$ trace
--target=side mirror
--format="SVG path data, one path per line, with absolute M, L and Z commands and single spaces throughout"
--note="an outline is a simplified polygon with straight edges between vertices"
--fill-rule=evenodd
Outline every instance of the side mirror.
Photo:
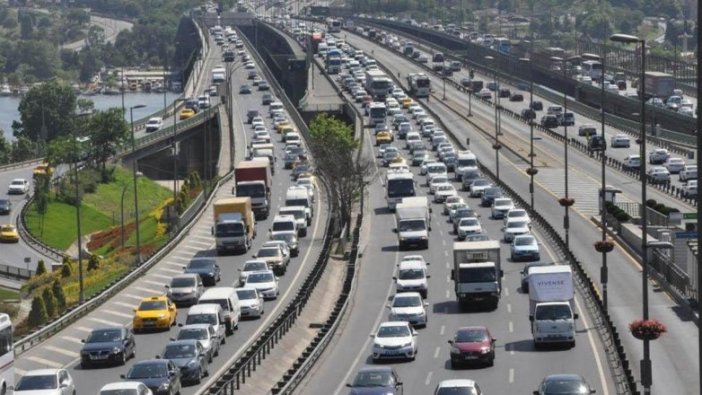
M 376 337 L 375 336 L 375 334 L 371 333 L 369 336 L 372 338 Z
M 428 279 L 429 278 L 431 278 L 431 275 L 426 275 L 425 277 Z
M 397 381 L 396 386 L 403 386 L 403 382 L 398 382 Z
M 212 227 L 211 228 L 211 235 L 214 236 L 215 234 L 215 230 L 214 226 Z
M 163 286 L 167 289 L 168 289 L 171 287 L 167 284 L 166 284 Z
M 179 327 L 183 327 L 183 323 L 178 323 L 177 326 Z
M 451 280 L 455 280 L 455 271 L 456 270 L 452 269 L 450 274 L 450 278 Z
M 396 233 L 398 232 L 398 229 L 397 228 L 393 228 L 393 232 Z
M 540 395 L 539 392 L 540 391 L 533 391 L 533 395 Z
M 430 265 L 430 262 L 427 262 L 424 264 L 429 265 Z
M 85 339 L 81 339 L 81 342 L 84 343 L 86 342 Z
M 448 340 L 447 342 L 448 344 L 452 344 L 453 346 L 454 342 L 453 340 Z
M 251 258 L 255 258 L 258 256 L 255 254 L 251 256 L 253 257 Z
M 429 305 L 429 303 L 427 302 L 425 302 L 423 303 L 424 307 L 428 307 Z
M 492 338 L 491 341 L 493 344 L 496 343 L 496 338 Z
M 156 359 L 161 359 L 161 356 L 160 355 L 156 355 L 155 358 Z
M 573 319 L 579 319 L 579 315 L 576 313 L 573 314 Z
M 169 338 L 170 341 L 174 341 L 177 339 L 173 338 Z
M 126 379 L 126 375 L 125 374 L 121 374 L 120 377 L 122 379 Z
M 135 309 L 134 307 L 133 312 L 136 313 L 137 311 L 136 307 Z
M 499 271 L 500 277 L 501 278 L 505 277 L 504 276 L 504 271 L 502 270 Z
M 395 276 L 394 276 L 391 278 L 395 281 L 397 281 L 397 277 Z
M 416 330 L 412 329 L 412 336 L 418 336 L 418 334 Z
M 346 383 L 346 387 L 352 387 L 351 383 Z
M 534 317 L 535 316 L 531 315 L 529 317 L 530 322 L 533 322 L 534 321 Z

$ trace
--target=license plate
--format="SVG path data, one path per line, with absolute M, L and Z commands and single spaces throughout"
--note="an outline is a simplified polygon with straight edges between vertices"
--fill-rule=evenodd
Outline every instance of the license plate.
M 90 358 L 93 360 L 100 360 L 107 359 L 108 356 L 106 355 L 90 355 Z
M 465 356 L 465 360 L 475 360 L 479 358 L 477 356 L 469 355 L 467 356 Z
M 145 326 L 154 326 L 155 324 L 155 322 L 151 321 L 146 321 L 142 324 Z

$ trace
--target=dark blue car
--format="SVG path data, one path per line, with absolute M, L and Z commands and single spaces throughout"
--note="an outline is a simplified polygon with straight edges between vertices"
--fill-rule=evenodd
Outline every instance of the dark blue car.
M 210 375 L 206 353 L 199 341 L 194 339 L 187 339 L 185 340 L 175 340 L 168 343 L 161 355 L 161 359 L 167 359 L 171 361 L 180 369 L 181 377 L 181 382 L 188 382 L 196 384 L 200 384 L 203 377 Z
M 221 276 L 220 267 L 216 263 L 215 259 L 211 258 L 192 258 L 185 268 L 185 273 L 193 273 L 199 275 L 204 285 L 214 285 L 221 280 Z
M 181 389 L 180 377 L 181 377 L 179 368 L 170 360 L 158 359 L 151 359 L 149 360 L 143 360 L 135 363 L 126 375 L 121 375 L 121 378 L 130 381 L 136 381 L 141 382 L 147 386 L 155 395 L 174 395 L 180 393 Z
M 366 367 L 360 369 L 356 375 L 352 383 L 346 385 L 351 388 L 349 395 L 384 395 L 388 394 L 399 395 L 403 394 L 403 385 L 396 371 L 391 367 Z
M 120 326 L 106 327 L 93 329 L 87 339 L 81 340 L 84 344 L 80 352 L 81 358 L 81 368 L 87 368 L 101 364 L 117 364 L 124 365 L 127 360 L 135 355 L 135 342 L 133 333 L 130 329 Z

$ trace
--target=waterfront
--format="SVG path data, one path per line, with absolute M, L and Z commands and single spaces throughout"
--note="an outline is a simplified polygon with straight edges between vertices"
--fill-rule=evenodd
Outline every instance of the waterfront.
M 135 121 L 164 108 L 164 94 L 135 92 L 136 93 L 126 93 L 124 97 L 126 110 L 125 117 L 129 123 L 129 107 L 142 104 L 147 107 L 134 109 L 133 114 Z M 11 96 L 9 97 L 0 97 L 0 128 L 3 132 L 6 139 L 13 140 L 12 131 L 12 126 L 13 119 L 19 121 L 20 116 L 18 108 L 21 98 Z M 102 110 L 114 107 L 122 108 L 122 99 L 121 95 L 95 95 L 93 96 L 79 96 L 79 98 L 84 98 L 92 100 L 95 104 L 95 109 Z M 178 93 L 166 92 L 166 102 L 168 106 L 172 105 L 174 99 L 180 96 Z

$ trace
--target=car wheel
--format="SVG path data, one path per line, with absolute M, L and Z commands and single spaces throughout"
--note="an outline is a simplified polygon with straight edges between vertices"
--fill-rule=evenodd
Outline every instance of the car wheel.
M 194 384 L 200 384 L 204 375 L 204 374 L 201 368 L 198 372 L 196 379 L 194 380 Z
M 128 356 L 126 350 L 121 353 L 121 357 L 119 361 L 119 365 L 121 366 L 125 365 L 128 358 Z

